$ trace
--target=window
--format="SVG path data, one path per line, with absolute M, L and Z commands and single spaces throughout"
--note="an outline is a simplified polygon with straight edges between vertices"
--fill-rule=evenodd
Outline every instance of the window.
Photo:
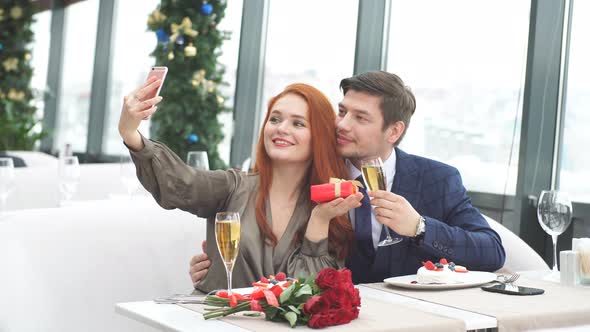
M 39 119 L 43 119 L 44 109 L 44 98 L 43 94 L 47 91 L 47 77 L 49 53 L 51 10 L 46 10 L 39 13 L 34 16 L 35 21 L 32 26 L 32 28 L 34 39 L 31 49 L 33 73 L 31 84 L 32 87 L 36 96 L 34 102 L 37 109 L 37 115 Z
M 227 2 L 227 6 L 225 12 L 225 16 L 221 21 L 218 27 L 221 31 L 227 31 L 231 33 L 231 38 L 223 43 L 221 50 L 221 55 L 217 60 L 225 66 L 225 72 L 222 80 L 229 85 L 219 86 L 220 91 L 229 98 L 225 102 L 226 107 L 233 108 L 236 83 L 236 77 L 238 62 L 242 16 L 243 0 L 233 0 Z M 221 159 L 228 165 L 230 164 L 231 140 L 233 132 L 233 113 L 223 113 L 218 115 L 218 121 L 222 124 L 223 128 L 224 139 L 218 147 Z
M 150 13 L 156 8 L 160 1 L 156 0 L 136 1 L 116 1 L 113 36 L 112 63 L 109 88 L 108 99 L 106 104 L 108 108 L 105 122 L 103 142 L 103 154 L 112 155 L 118 155 L 127 153 L 118 132 L 118 122 L 124 96 L 145 81 L 150 68 L 154 65 L 155 61 L 150 55 L 156 46 L 157 40 L 155 34 L 147 29 L 147 19 Z M 149 137 L 149 121 L 143 121 L 139 129 L 145 137 Z
M 61 77 L 62 82 L 57 112 L 57 126 L 55 134 L 55 148 L 60 149 L 67 143 L 71 143 L 74 152 L 85 152 L 87 144 L 88 122 L 94 62 L 95 46 L 99 6 L 99 0 L 88 0 L 68 6 L 65 10 L 65 27 L 63 69 Z
M 587 111 L 590 104 L 590 86 L 587 81 L 590 74 L 590 65 L 587 60 L 590 56 L 590 47 L 586 41 L 587 33 L 590 29 L 590 1 L 576 1 L 573 5 L 568 72 L 567 81 L 566 101 L 563 131 L 563 140 L 561 145 L 559 179 L 559 189 L 568 192 L 573 201 L 590 203 L 590 191 L 588 190 L 590 181 L 590 171 L 588 167 L 590 163 L 590 155 L 587 150 L 590 145 L 590 137 L 584 128 L 590 125 L 590 112 Z
M 270 2 L 265 65 L 262 117 L 266 114 L 266 106 L 269 99 L 284 89 L 287 85 L 298 82 L 309 84 L 317 88 L 327 95 L 335 107 L 342 97 L 339 87 L 340 80 L 353 75 L 358 5 L 358 0 L 333 0 L 315 1 L 311 0 L 289 1 L 274 0 Z
M 520 126 L 530 11 L 530 1 L 474 1 L 464 0 L 450 2 L 433 0 L 422 1 L 393 0 L 391 6 L 391 15 L 387 67 L 388 71 L 398 74 L 413 91 L 417 100 L 417 107 L 407 134 L 400 147 L 408 152 L 425 156 L 453 165 L 460 170 L 467 190 L 503 194 L 514 194 L 516 190 Z
M 117 129 L 123 98 L 128 93 L 145 81 L 150 67 L 154 65 L 155 61 L 149 54 L 154 50 L 157 41 L 155 34 L 147 29 L 147 18 L 152 11 L 157 8 L 160 0 L 150 0 L 141 2 L 121 1 L 117 2 L 114 39 L 112 73 L 109 88 L 108 112 L 105 124 L 105 134 L 103 138 L 103 154 L 112 155 L 126 154 L 126 149 L 123 144 Z M 232 32 L 231 39 L 224 42 L 222 49 L 222 54 L 219 58 L 220 62 L 226 65 L 224 80 L 230 85 L 220 87 L 229 99 L 225 101 L 227 106 L 232 107 L 235 88 L 242 8 L 242 1 L 230 1 L 227 5 L 225 15 L 219 26 L 219 30 Z M 230 142 L 233 129 L 231 125 L 232 113 L 219 114 L 220 122 L 225 125 L 223 129 L 225 138 L 220 147 L 220 155 L 225 162 L 229 164 Z M 142 122 L 139 129 L 145 137 L 149 137 L 150 120 Z M 134 47 L 129 47 L 132 43 Z

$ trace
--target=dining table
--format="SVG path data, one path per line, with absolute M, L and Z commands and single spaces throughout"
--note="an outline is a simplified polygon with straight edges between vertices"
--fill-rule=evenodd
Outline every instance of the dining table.
M 479 286 L 475 287 L 442 289 L 419 289 L 404 287 L 396 287 L 384 282 L 357 285 L 361 298 L 360 316 L 351 323 L 328 328 L 335 331 L 515 331 L 590 331 L 590 301 L 586 301 L 590 293 L 590 287 L 582 286 L 567 286 L 546 278 L 546 271 L 528 271 L 519 273 L 520 277 L 514 284 L 544 289 L 544 294 L 532 296 L 516 296 L 483 291 Z M 291 330 L 288 324 L 269 322 L 260 317 L 230 316 L 219 319 L 204 320 L 203 316 L 204 304 L 165 304 L 157 303 L 153 300 L 117 303 L 114 310 L 119 314 L 162 331 L 193 331 L 197 330 L 236 331 L 260 331 Z M 308 330 L 308 326 L 296 326 L 297 330 Z

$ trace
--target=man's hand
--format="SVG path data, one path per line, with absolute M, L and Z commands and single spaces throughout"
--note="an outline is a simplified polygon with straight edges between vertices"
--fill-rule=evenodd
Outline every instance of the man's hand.
M 189 273 L 194 286 L 206 275 L 211 264 L 211 262 L 208 258 L 207 254 L 205 253 L 206 249 L 206 241 L 202 241 L 202 247 L 203 253 L 193 256 L 190 262 L 190 268 Z
M 403 236 L 407 236 L 411 237 L 415 236 L 420 217 L 418 213 L 405 198 L 388 191 L 378 190 L 369 192 L 369 196 L 371 197 L 371 205 L 375 206 L 375 215 L 377 220 L 381 223 L 392 229 L 397 233 Z

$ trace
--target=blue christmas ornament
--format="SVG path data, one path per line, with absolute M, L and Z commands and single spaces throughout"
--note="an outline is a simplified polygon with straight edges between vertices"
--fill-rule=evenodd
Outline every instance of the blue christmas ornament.
M 157 39 L 159 43 L 168 43 L 169 41 L 169 36 L 164 29 L 158 29 L 156 32 Z
M 176 40 L 176 42 L 175 40 L 176 44 L 181 45 L 183 45 L 185 41 L 183 36 L 179 36 Z
M 0 51 L 3 49 L 3 45 L 4 44 L 0 43 Z
M 211 14 L 213 11 L 213 6 L 211 4 L 207 3 L 203 3 L 201 7 L 201 12 L 202 14 L 207 16 Z
M 187 139 L 188 143 L 193 144 L 197 142 L 198 142 L 199 138 L 198 135 L 195 134 L 191 134 L 187 136 Z

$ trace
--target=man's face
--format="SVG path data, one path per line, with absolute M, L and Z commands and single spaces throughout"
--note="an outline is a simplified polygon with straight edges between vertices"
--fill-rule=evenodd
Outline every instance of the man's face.
M 352 90 L 348 90 L 339 104 L 338 115 L 336 119 L 337 135 L 337 148 L 341 156 L 348 158 L 354 163 L 360 160 L 370 157 L 379 156 L 384 160 L 388 158 L 392 150 L 393 145 L 399 136 L 395 137 L 393 125 L 384 130 L 383 125 L 384 121 L 380 105 L 381 101 L 381 97 L 375 96 L 362 92 Z

